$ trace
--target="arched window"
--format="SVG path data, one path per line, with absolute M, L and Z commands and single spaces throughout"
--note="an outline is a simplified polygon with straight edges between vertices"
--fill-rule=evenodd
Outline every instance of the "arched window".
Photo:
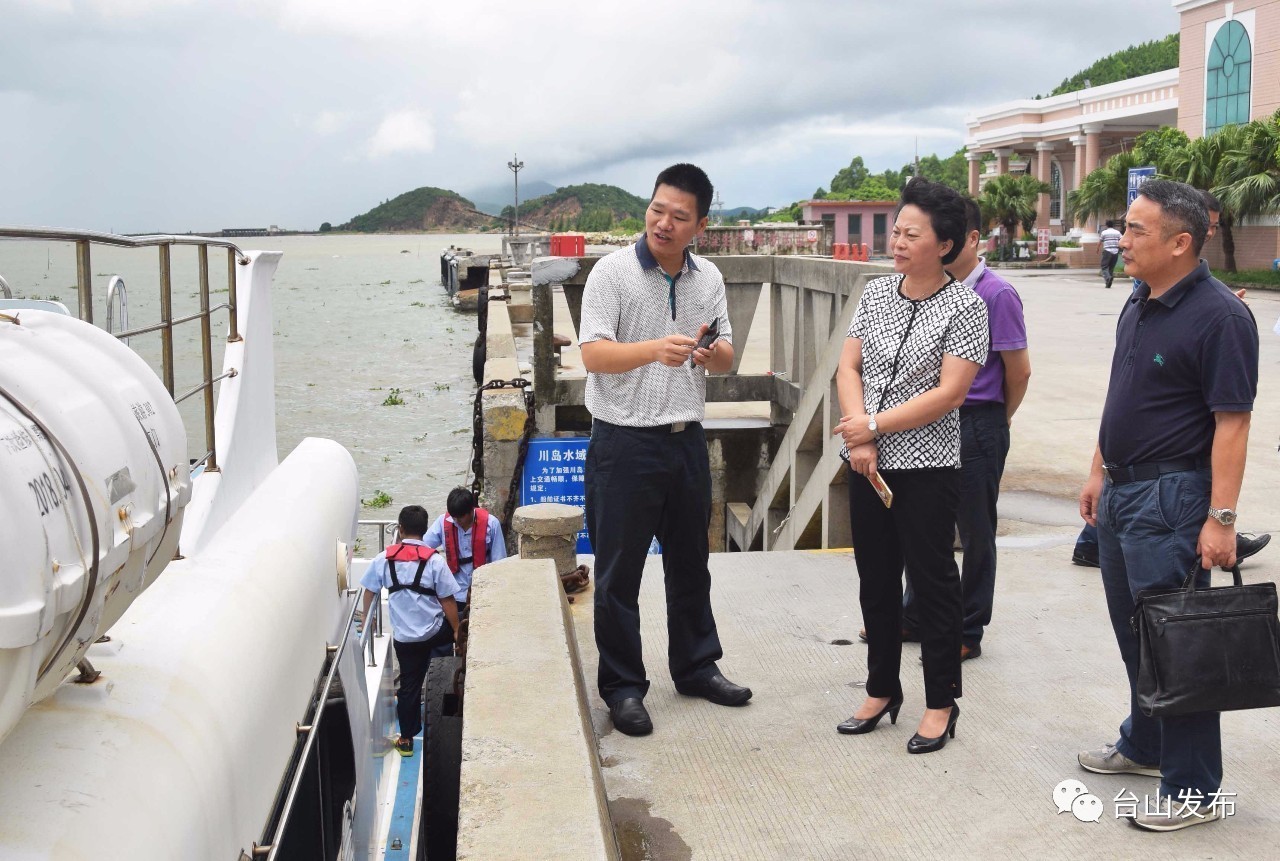
M 1251 70 L 1252 55 L 1250 41 L 1244 26 L 1239 21 L 1229 20 L 1218 31 L 1213 40 L 1208 57 L 1206 71 L 1205 134 L 1210 134 L 1229 124 L 1247 123 L 1250 118 Z
M 1061 218 L 1062 198 L 1062 176 L 1060 168 L 1056 161 L 1050 161 L 1050 184 L 1051 188 L 1049 217 L 1052 221 Z

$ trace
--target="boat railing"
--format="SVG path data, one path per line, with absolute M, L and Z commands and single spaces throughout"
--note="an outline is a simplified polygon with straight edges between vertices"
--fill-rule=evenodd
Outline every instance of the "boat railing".
M 385 550 L 388 544 L 388 538 L 392 539 L 391 544 L 398 535 L 398 523 L 394 520 L 387 520 L 371 519 L 369 520 L 359 520 L 357 533 L 359 537 L 361 529 L 367 531 L 371 528 L 375 528 L 377 532 L 378 547 L 377 552 L 381 552 Z M 357 549 L 357 555 L 359 555 L 361 547 L 358 542 Z
M 8 284 L 1 274 L 0 276 L 0 294 L 3 294 L 3 298 L 10 299 L 12 298 L 12 292 Z
M 367 667 L 377 667 L 377 656 L 376 641 L 384 636 L 381 603 L 380 597 L 370 603 L 369 613 L 363 619 L 360 634 L 361 647 L 366 656 Z M 357 589 L 353 590 L 358 594 L 364 590 Z
M 384 636 L 381 600 L 374 600 L 370 606 L 370 615 L 364 619 L 361 634 L 361 645 L 367 657 L 367 666 L 377 667 L 376 640 Z M 357 534 L 362 529 L 376 528 L 379 552 L 385 551 L 389 537 L 393 542 L 398 536 L 398 522 L 393 520 L 359 520 Z M 360 591 L 357 587 L 356 592 Z
M 212 473 L 218 471 L 214 414 L 214 384 L 237 373 L 234 369 L 214 377 L 211 314 L 225 310 L 228 314 L 228 343 L 240 342 L 237 313 L 238 299 L 236 265 L 248 265 L 249 259 L 237 245 L 224 239 L 192 235 L 159 235 L 128 236 L 91 231 L 49 228 L 0 227 L 0 240 L 67 242 L 74 245 L 79 319 L 94 323 L 92 252 L 94 246 L 138 249 L 152 247 L 158 248 L 160 321 L 156 324 L 129 329 L 123 280 L 116 276 L 108 284 L 106 330 L 127 343 L 131 337 L 158 332 L 161 339 L 161 379 L 177 405 L 197 395 L 203 395 L 203 419 L 206 452 L 193 461 Z M 199 311 L 175 319 L 173 309 L 173 277 L 172 254 L 174 246 L 194 246 L 197 253 Z M 184 392 L 175 391 L 173 328 L 194 322 L 200 324 L 201 383 Z M 210 305 L 209 252 L 211 248 L 225 249 L 227 254 L 227 301 Z M 115 331 L 115 302 L 120 306 L 120 331 Z M 0 280 L 6 298 L 12 298 L 9 286 Z
M 106 300 L 106 328 L 109 333 L 115 334 L 115 316 L 117 304 L 119 306 L 120 324 L 123 329 L 128 329 L 128 314 L 127 291 L 124 279 L 117 275 L 112 277 L 108 282 Z
M 270 861 L 282 856 L 285 849 L 281 842 L 287 831 L 291 815 L 300 799 L 312 759 L 319 754 L 322 724 L 330 698 L 342 694 L 334 690 L 340 664 L 345 651 L 352 642 L 351 633 L 356 624 L 360 601 L 357 597 L 352 600 L 340 640 L 337 644 L 327 646 L 321 678 L 313 695 L 303 722 L 296 726 L 298 740 L 285 773 L 290 776 L 288 786 L 282 797 L 278 797 L 259 842 L 253 845 L 251 858 Z M 315 800 L 319 808 L 324 809 L 324 798 Z

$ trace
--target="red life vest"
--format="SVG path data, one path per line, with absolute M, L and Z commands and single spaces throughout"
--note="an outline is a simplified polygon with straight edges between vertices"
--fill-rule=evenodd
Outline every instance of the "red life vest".
M 471 563 L 474 569 L 484 565 L 486 560 L 487 528 L 490 516 L 486 509 L 477 506 L 474 510 L 474 519 L 472 529 L 472 557 L 460 557 L 459 550 L 458 526 L 449 518 L 444 519 L 442 524 L 447 565 L 452 574 L 456 575 L 462 564 Z
M 389 545 L 384 553 L 388 564 L 390 577 L 392 584 L 388 589 L 388 593 L 392 594 L 405 589 L 430 597 L 438 597 L 433 588 L 422 586 L 421 581 L 428 561 L 436 551 L 424 545 L 406 544 L 397 544 Z M 401 583 L 397 578 L 395 565 L 397 561 L 417 562 L 418 566 L 412 583 Z

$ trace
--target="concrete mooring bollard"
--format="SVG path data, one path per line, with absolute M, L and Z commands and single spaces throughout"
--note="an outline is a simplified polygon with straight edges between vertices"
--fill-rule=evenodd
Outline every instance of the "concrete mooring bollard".
M 581 507 L 555 503 L 537 503 L 516 508 L 512 520 L 512 529 L 519 535 L 518 554 L 523 559 L 551 559 L 555 562 L 557 573 L 562 575 L 577 569 L 576 541 L 578 532 L 582 529 L 584 512 Z

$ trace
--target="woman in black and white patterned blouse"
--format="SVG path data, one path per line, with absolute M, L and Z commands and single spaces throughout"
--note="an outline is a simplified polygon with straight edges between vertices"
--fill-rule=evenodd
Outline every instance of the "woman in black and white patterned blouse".
M 900 680 L 902 645 L 902 576 L 905 564 L 915 592 L 923 664 L 926 708 L 907 752 L 924 753 L 940 749 L 954 732 L 959 713 L 962 610 L 960 583 L 952 546 L 960 488 L 960 439 L 958 409 L 987 354 L 989 337 L 985 303 L 969 288 L 952 278 L 943 268 L 956 258 L 966 237 L 963 199 L 950 187 L 915 178 L 904 189 L 889 243 L 896 273 L 866 282 L 839 364 L 837 385 L 842 417 L 834 432 L 842 436 L 851 471 L 848 476 L 851 526 L 868 647 L 867 698 L 837 730 L 848 735 L 870 732 L 886 713 L 894 723 L 904 698 Z M 878 472 L 893 493 L 891 509 L 884 505 L 869 480 Z

